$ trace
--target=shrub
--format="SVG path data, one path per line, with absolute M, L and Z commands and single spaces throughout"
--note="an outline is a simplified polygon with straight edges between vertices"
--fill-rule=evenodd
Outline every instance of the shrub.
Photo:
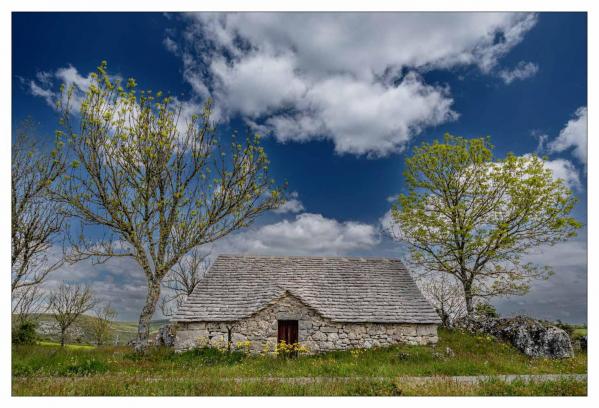
M 221 349 L 213 347 L 198 347 L 175 356 L 180 361 L 195 363 L 199 362 L 201 365 L 212 366 L 219 364 L 226 364 L 230 365 L 238 363 L 244 359 L 245 355 L 242 351 L 233 351 L 229 352 L 225 349 Z
M 251 341 L 247 340 L 245 341 L 241 341 L 237 342 L 236 347 L 237 350 L 242 351 L 247 354 L 249 354 L 251 350 Z
M 36 331 L 37 325 L 35 322 L 26 320 L 18 324 L 13 328 L 12 333 L 12 343 L 20 345 L 30 345 L 35 344 L 38 338 Z
M 275 354 L 279 356 L 285 357 L 289 357 L 296 356 L 300 353 L 307 353 L 309 350 L 304 346 L 298 343 L 294 343 L 288 344 L 282 339 L 276 346 L 275 350 Z
M 495 318 L 499 317 L 499 315 L 495 307 L 489 303 L 481 302 L 476 305 L 475 308 L 474 312 L 476 316 L 487 318 Z
M 82 361 L 75 361 L 70 363 L 66 365 L 64 369 L 64 373 L 68 375 L 85 376 L 98 373 L 102 373 L 107 372 L 108 368 L 105 363 L 101 361 L 94 358 L 86 359 Z

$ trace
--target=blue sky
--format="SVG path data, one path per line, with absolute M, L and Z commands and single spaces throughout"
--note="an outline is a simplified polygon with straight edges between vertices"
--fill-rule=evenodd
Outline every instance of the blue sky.
M 29 115 L 39 122 L 39 138 L 51 138 L 58 120 L 49 103 L 61 82 L 74 83 L 84 90 L 89 73 L 103 60 L 108 60 L 110 74 L 136 78 L 141 88 L 170 91 L 191 115 L 208 95 L 215 99 L 215 117 L 224 136 L 234 129 L 258 131 L 266 136 L 264 142 L 274 179 L 288 182 L 292 200 L 284 210 L 263 215 L 249 231 L 242 231 L 214 245 L 213 252 L 402 256 L 400 245 L 381 234 L 381 226 L 390 207 L 390 198 L 402 191 L 402 163 L 414 145 L 441 137 L 446 132 L 468 137 L 491 136 L 497 155 L 538 153 L 546 156 L 555 176 L 564 178 L 581 200 L 574 213 L 586 224 L 587 17 L 585 13 L 498 14 L 486 13 L 340 13 L 200 14 L 192 15 L 149 13 L 13 13 L 13 126 Z M 548 281 L 537 283 L 527 296 L 494 301 L 501 311 L 508 314 L 525 312 L 539 317 L 586 322 L 586 228 L 576 240 L 530 255 L 532 260 L 553 263 L 557 274 Z M 52 280 L 73 279 L 93 281 L 103 297 L 112 299 L 124 319 L 134 319 L 140 310 L 144 287 L 142 274 L 130 262 L 119 260 L 100 267 L 81 263 L 58 272 Z

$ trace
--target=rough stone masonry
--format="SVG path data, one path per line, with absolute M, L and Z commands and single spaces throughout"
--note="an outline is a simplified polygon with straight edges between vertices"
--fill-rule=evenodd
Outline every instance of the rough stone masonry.
M 313 353 L 336 350 L 385 346 L 399 343 L 426 344 L 437 342 L 438 316 L 422 296 L 407 271 L 398 260 L 381 259 L 314 257 L 255 257 L 257 256 L 219 256 L 206 276 L 172 319 L 176 326 L 175 349 L 179 351 L 205 345 L 225 348 L 230 341 L 232 347 L 245 347 L 254 353 L 274 351 L 279 338 L 279 321 L 297 321 L 297 342 Z
M 418 345 L 437 343 L 437 324 L 367 323 L 337 323 L 322 317 L 315 311 L 306 306 L 291 295 L 286 295 L 280 300 L 248 318 L 235 322 L 198 322 L 178 324 L 174 349 L 181 351 L 204 345 L 216 347 L 226 347 L 230 328 L 232 347 L 242 347 L 240 343 L 249 341 L 249 348 L 252 353 L 273 352 L 277 343 L 277 321 L 282 320 L 298 320 L 299 331 L 297 340 L 308 349 L 310 353 L 357 348 L 368 348 L 403 343 Z

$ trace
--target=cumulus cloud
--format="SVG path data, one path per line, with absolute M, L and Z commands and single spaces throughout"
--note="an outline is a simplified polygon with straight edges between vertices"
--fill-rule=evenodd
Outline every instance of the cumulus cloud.
M 507 84 L 511 84 L 514 80 L 523 80 L 535 76 L 539 69 L 539 67 L 537 64 L 530 62 L 520 61 L 513 69 L 509 70 L 505 69 L 498 72 L 501 79 Z
M 232 235 L 214 244 L 212 250 L 212 254 L 225 253 L 236 253 L 278 255 L 343 255 L 355 250 L 370 249 L 379 243 L 380 239 L 376 228 L 372 225 L 355 222 L 340 222 L 334 219 L 329 219 L 319 214 L 304 213 L 297 215 L 293 221 L 286 220 L 262 226 L 256 229 Z
M 586 166 L 587 162 L 587 127 L 588 115 L 586 107 L 579 107 L 576 111 L 572 119 L 571 118 L 560 132 L 558 137 L 549 143 L 548 147 L 551 152 L 560 152 L 571 149 L 573 156 Z
M 167 36 L 166 47 L 182 58 L 185 79 L 201 97 L 212 96 L 223 119 L 239 113 L 260 130 L 271 131 L 279 141 L 302 141 L 323 138 L 333 141 L 337 152 L 381 156 L 401 150 L 409 140 L 425 128 L 454 120 L 458 114 L 452 110 L 453 100 L 447 87 L 425 83 L 418 73 L 422 71 L 472 65 L 487 73 L 495 69 L 499 59 L 518 43 L 536 22 L 536 15 L 514 13 L 217 13 L 198 13 L 187 16 L 188 26 L 182 35 L 182 41 L 174 46 L 172 38 Z
M 578 171 L 574 164 L 568 160 L 562 159 L 556 159 L 554 160 L 546 160 L 544 163 L 546 168 L 551 170 L 555 179 L 562 179 L 566 185 L 572 189 L 577 189 L 577 190 L 581 188 L 581 184 Z
M 289 194 L 289 199 L 281 206 L 273 210 L 273 212 L 278 214 L 291 213 L 298 213 L 304 210 L 304 207 L 300 200 L 298 199 L 299 195 L 296 191 Z

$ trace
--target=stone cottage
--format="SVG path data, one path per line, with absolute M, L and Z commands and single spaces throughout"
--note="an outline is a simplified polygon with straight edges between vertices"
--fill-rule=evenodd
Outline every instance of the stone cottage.
M 303 345 L 312 353 L 341 349 L 366 348 L 391 345 L 396 343 L 425 344 L 437 342 L 437 326 L 440 320 L 433 308 L 424 298 L 401 261 L 393 259 L 376 259 L 333 257 L 308 257 L 220 255 L 191 295 L 171 319 L 176 326 L 175 350 L 181 351 L 203 344 L 223 347 L 229 343 L 234 347 L 242 341 L 254 352 L 273 351 L 276 344 L 282 340 Z

